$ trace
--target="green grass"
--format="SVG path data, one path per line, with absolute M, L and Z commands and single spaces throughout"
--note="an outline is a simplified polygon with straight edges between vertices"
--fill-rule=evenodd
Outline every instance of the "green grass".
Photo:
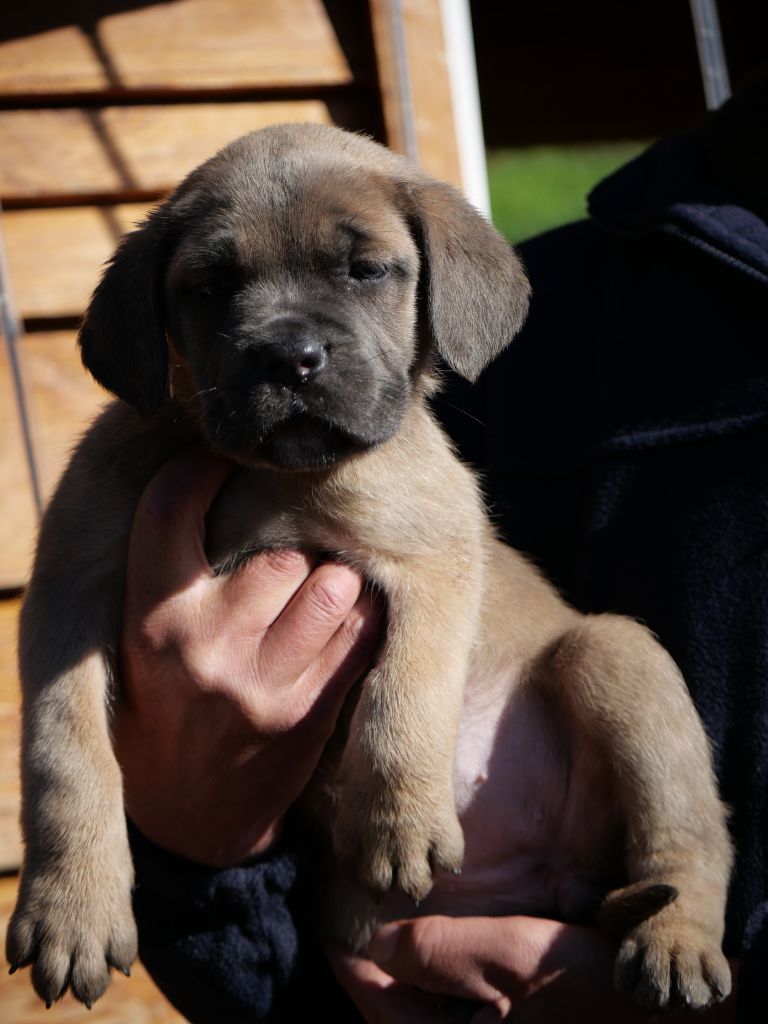
M 595 184 L 646 147 L 644 141 L 562 146 L 538 146 L 490 151 L 488 155 L 488 168 L 493 222 L 510 241 L 520 241 L 542 231 L 583 217 L 586 212 L 586 196 Z

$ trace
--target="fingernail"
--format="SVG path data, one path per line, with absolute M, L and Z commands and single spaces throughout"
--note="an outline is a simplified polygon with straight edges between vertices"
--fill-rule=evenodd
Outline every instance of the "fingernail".
M 347 619 L 346 625 L 352 640 L 354 641 L 358 639 L 365 629 L 366 625 L 366 618 L 354 609 L 350 613 Z
M 399 934 L 399 927 L 395 924 L 388 924 L 379 928 L 372 936 L 369 945 L 369 953 L 372 959 L 381 966 L 386 966 L 393 958 Z

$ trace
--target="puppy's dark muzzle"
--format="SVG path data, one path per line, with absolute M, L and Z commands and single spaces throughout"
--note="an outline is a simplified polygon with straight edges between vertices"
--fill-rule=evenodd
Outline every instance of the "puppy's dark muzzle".
M 272 340 L 258 347 L 253 354 L 260 378 L 266 381 L 290 387 L 302 387 L 316 379 L 328 363 L 328 346 L 313 335 L 308 326 L 292 321 L 281 323 L 271 332 Z

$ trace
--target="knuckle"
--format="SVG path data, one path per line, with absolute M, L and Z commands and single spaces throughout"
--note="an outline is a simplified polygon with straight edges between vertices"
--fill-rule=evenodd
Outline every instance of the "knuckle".
M 278 549 L 264 552 L 249 562 L 246 567 L 250 572 L 268 572 L 277 577 L 287 579 L 300 576 L 306 573 L 309 567 L 309 559 L 303 552 L 292 549 Z
M 187 649 L 200 641 L 199 614 L 203 600 L 198 586 L 190 586 L 184 593 L 154 602 L 147 594 L 133 595 L 126 617 L 126 633 L 141 647 L 156 654 Z
M 440 948 L 445 936 L 445 929 L 444 918 L 440 916 L 428 916 L 410 921 L 404 928 L 402 936 L 407 949 L 421 970 L 427 970 L 432 960 L 434 951 Z
M 172 628 L 162 615 L 155 611 L 151 614 L 139 619 L 129 618 L 124 625 L 121 643 L 122 650 L 137 658 L 157 659 L 176 649 L 182 642 L 176 628 Z
M 341 572 L 329 566 L 329 571 L 318 570 L 310 584 L 307 595 L 310 605 L 318 617 L 322 619 L 343 619 L 349 614 L 355 602 L 357 595 L 353 581 L 348 572 Z
M 175 657 L 193 686 L 199 693 L 223 697 L 236 702 L 243 696 L 240 683 L 244 659 L 242 652 L 238 650 L 237 645 L 217 643 L 212 637 L 210 642 L 192 642 L 183 650 L 177 649 Z

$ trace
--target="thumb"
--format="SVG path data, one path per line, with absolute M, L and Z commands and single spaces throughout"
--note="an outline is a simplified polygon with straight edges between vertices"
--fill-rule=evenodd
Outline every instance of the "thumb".
M 200 576 L 210 577 L 211 569 L 205 554 L 205 516 L 227 478 L 235 468 L 234 464 L 198 447 L 188 447 L 164 463 L 145 489 L 134 516 L 128 552 L 128 586 L 140 580 L 143 598 L 150 603 L 157 603 L 189 585 Z
M 375 963 L 399 982 L 425 991 L 498 1004 L 507 1002 L 503 994 L 487 980 L 488 963 L 483 951 L 490 937 L 486 933 L 489 925 L 499 925 L 497 920 L 478 918 L 451 918 L 440 916 L 428 916 L 384 925 L 375 932 L 369 944 L 369 954 Z M 493 944 L 497 949 L 498 935 Z

